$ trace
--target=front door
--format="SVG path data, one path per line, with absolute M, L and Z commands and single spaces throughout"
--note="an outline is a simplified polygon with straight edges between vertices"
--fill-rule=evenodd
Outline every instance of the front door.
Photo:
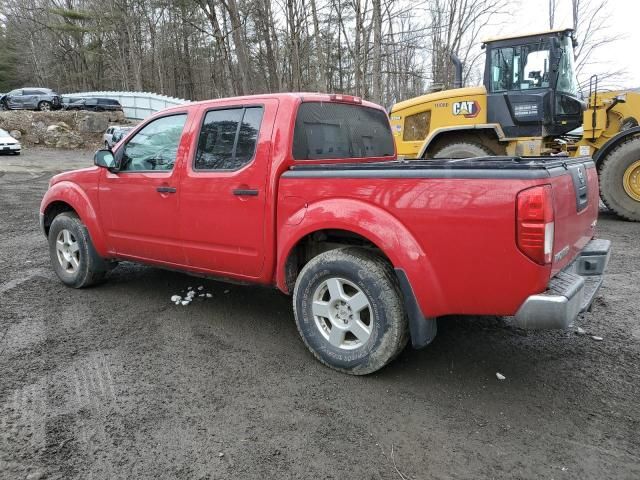
M 105 170 L 100 182 L 99 195 L 100 209 L 109 245 L 119 257 L 178 265 L 184 265 L 184 255 L 178 239 L 178 193 L 180 168 L 189 149 L 188 139 L 181 140 L 187 117 L 186 111 L 157 118 L 145 125 L 114 153 L 120 164 L 120 169 L 116 174 Z
M 187 164 L 180 185 L 180 230 L 187 262 L 194 270 L 213 272 L 218 274 L 249 278 L 259 277 L 263 269 L 265 248 L 265 209 L 267 192 L 267 176 L 270 165 L 272 127 L 275 120 L 278 103 L 276 99 L 264 99 L 250 105 L 218 107 L 202 112 L 196 151 Z

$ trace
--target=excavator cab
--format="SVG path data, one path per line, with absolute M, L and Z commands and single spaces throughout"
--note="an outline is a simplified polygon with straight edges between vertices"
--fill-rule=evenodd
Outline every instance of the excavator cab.
M 574 63 L 574 41 L 572 29 L 567 29 L 517 37 L 486 40 L 483 45 L 486 50 L 486 63 L 484 77 L 484 83 L 487 93 L 487 122 L 501 125 L 506 137 L 515 138 L 560 136 L 581 126 L 586 105 L 579 90 Z

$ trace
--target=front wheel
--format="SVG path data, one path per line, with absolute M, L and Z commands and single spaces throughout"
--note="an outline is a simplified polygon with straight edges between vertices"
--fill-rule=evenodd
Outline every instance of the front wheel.
M 408 342 L 408 326 L 401 295 L 393 268 L 385 259 L 363 248 L 348 247 L 333 250 L 320 254 L 307 263 L 298 276 L 293 295 L 294 311 L 297 327 L 305 344 L 318 360 L 331 368 L 354 375 L 365 375 L 381 369 L 401 352 Z
M 632 221 L 640 221 L 640 136 L 626 141 L 607 154 L 599 166 L 600 188 L 600 194 L 605 205 L 619 216 Z
M 46 101 L 42 101 L 38 103 L 38 110 L 41 111 L 51 111 L 51 103 Z
M 456 142 L 451 143 L 443 147 L 433 154 L 433 158 L 452 158 L 457 159 L 478 157 L 493 156 L 494 154 L 490 149 L 479 143 L 467 141 Z
M 83 288 L 98 283 L 104 279 L 109 266 L 96 252 L 86 227 L 74 213 L 64 212 L 54 218 L 51 224 L 48 237 L 50 257 L 55 272 L 62 282 L 73 288 Z

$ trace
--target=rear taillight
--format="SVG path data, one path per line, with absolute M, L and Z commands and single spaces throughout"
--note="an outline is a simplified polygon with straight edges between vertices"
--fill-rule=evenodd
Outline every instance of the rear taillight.
M 530 259 L 541 265 L 551 264 L 552 260 L 554 237 L 554 220 L 552 191 L 550 185 L 532 187 L 517 194 L 517 226 L 517 246 Z

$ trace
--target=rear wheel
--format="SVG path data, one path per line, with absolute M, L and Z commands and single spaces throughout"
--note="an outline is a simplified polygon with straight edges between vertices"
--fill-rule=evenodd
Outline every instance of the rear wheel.
M 38 110 L 43 111 L 51 111 L 51 103 L 47 101 L 42 101 L 38 103 Z
M 86 227 L 74 213 L 64 212 L 54 218 L 51 224 L 48 237 L 50 256 L 53 268 L 60 280 L 67 285 L 74 288 L 83 288 L 97 283 L 103 280 L 110 266 L 96 252 Z
M 332 250 L 321 254 L 308 262 L 298 276 L 293 295 L 294 310 L 297 327 L 305 344 L 318 360 L 331 368 L 354 375 L 364 375 L 377 371 L 396 357 L 406 345 L 408 340 L 408 326 L 401 296 L 394 271 L 386 260 L 365 249 L 349 247 Z
M 621 217 L 633 221 L 640 221 L 640 136 L 626 141 L 607 154 L 599 165 L 600 185 L 600 196 L 607 207 Z
M 457 142 L 448 144 L 443 147 L 434 153 L 433 158 L 466 158 L 490 156 L 495 154 L 488 148 L 481 144 L 473 142 L 468 142 Z

